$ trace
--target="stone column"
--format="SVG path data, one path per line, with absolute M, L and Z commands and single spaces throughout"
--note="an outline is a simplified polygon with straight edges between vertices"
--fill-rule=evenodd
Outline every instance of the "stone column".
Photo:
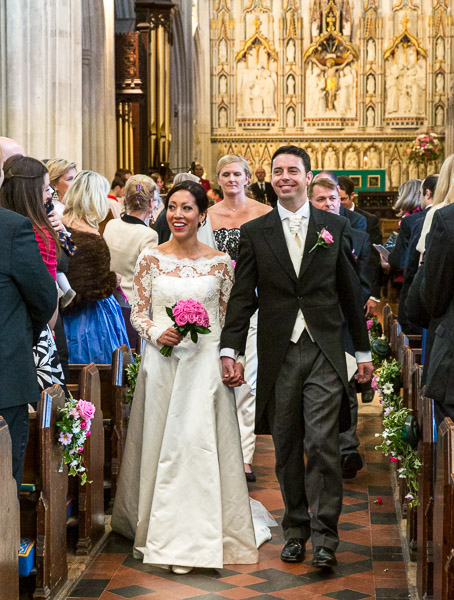
M 82 168 L 93 170 L 102 174 L 111 180 L 116 170 L 115 76 L 114 63 L 114 0 L 82 0 L 83 27 L 82 44 L 82 100 L 84 109 L 82 115 L 82 147 L 83 153 Z
M 82 161 L 82 28 L 82 6 L 80 0 L 48 0 L 44 3 L 40 0 L 0 0 L 0 36 L 1 74 L 0 86 L 1 94 L 0 105 L 2 134 L 15 139 L 23 145 L 29 155 L 41 159 L 59 156 L 76 162 L 80 168 Z

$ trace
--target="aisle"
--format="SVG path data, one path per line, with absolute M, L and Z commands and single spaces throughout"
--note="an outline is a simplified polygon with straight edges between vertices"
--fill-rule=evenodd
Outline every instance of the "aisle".
M 366 464 L 355 479 L 344 483 L 344 504 L 340 524 L 341 542 L 337 552 L 338 566 L 330 575 L 322 574 L 310 566 L 312 551 L 308 552 L 304 563 L 292 565 L 281 561 L 279 557 L 283 542 L 280 528 L 273 528 L 273 539 L 260 548 L 260 564 L 228 567 L 220 571 L 196 570 L 186 576 L 177 576 L 157 568 L 147 567 L 132 558 L 130 542 L 116 535 L 111 536 L 102 552 L 92 564 L 69 598 L 112 600 L 131 598 L 138 600 L 218 600 L 222 598 L 237 600 L 252 598 L 259 600 L 324 600 L 328 598 L 342 600 L 395 600 L 408 599 L 409 594 L 389 474 L 390 463 L 375 448 L 375 433 L 379 431 L 381 419 L 376 416 L 360 416 L 358 430 L 362 445 L 360 449 Z M 257 474 L 257 483 L 251 486 L 251 495 L 262 502 L 279 521 L 282 516 L 282 500 L 274 472 L 274 456 L 271 438 L 260 437 L 253 468 Z M 383 504 L 373 503 L 377 498 L 381 498 Z

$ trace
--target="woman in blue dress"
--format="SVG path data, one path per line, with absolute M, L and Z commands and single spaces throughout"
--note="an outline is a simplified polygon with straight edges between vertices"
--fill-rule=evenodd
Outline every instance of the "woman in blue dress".
M 121 309 L 113 294 L 118 284 L 116 274 L 110 270 L 110 253 L 107 245 L 99 233 L 98 224 L 105 219 L 109 209 L 107 196 L 110 188 L 108 181 L 102 176 L 92 171 L 85 170 L 78 173 L 65 195 L 64 200 L 65 208 L 63 221 L 78 249 L 77 253 L 70 259 L 67 277 L 72 288 L 76 293 L 74 300 L 62 311 L 65 332 L 69 354 L 69 364 L 85 364 L 91 362 L 110 365 L 113 351 L 122 344 L 129 344 Z

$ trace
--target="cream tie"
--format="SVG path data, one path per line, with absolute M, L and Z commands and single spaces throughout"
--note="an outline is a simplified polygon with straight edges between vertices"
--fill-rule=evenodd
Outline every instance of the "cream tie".
M 301 223 L 302 217 L 297 215 L 292 215 L 288 218 L 289 222 L 289 228 L 290 232 L 294 238 L 295 241 L 299 248 L 303 247 L 302 246 L 302 241 L 300 235 L 301 227 Z

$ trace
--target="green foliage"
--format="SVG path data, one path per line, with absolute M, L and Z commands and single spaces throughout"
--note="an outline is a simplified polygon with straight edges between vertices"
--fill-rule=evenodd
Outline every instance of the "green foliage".
M 126 368 L 126 374 L 128 383 L 128 387 L 125 398 L 125 403 L 130 404 L 132 403 L 137 380 L 138 373 L 140 368 L 141 360 L 141 355 L 134 352 L 134 362 L 131 362 Z

